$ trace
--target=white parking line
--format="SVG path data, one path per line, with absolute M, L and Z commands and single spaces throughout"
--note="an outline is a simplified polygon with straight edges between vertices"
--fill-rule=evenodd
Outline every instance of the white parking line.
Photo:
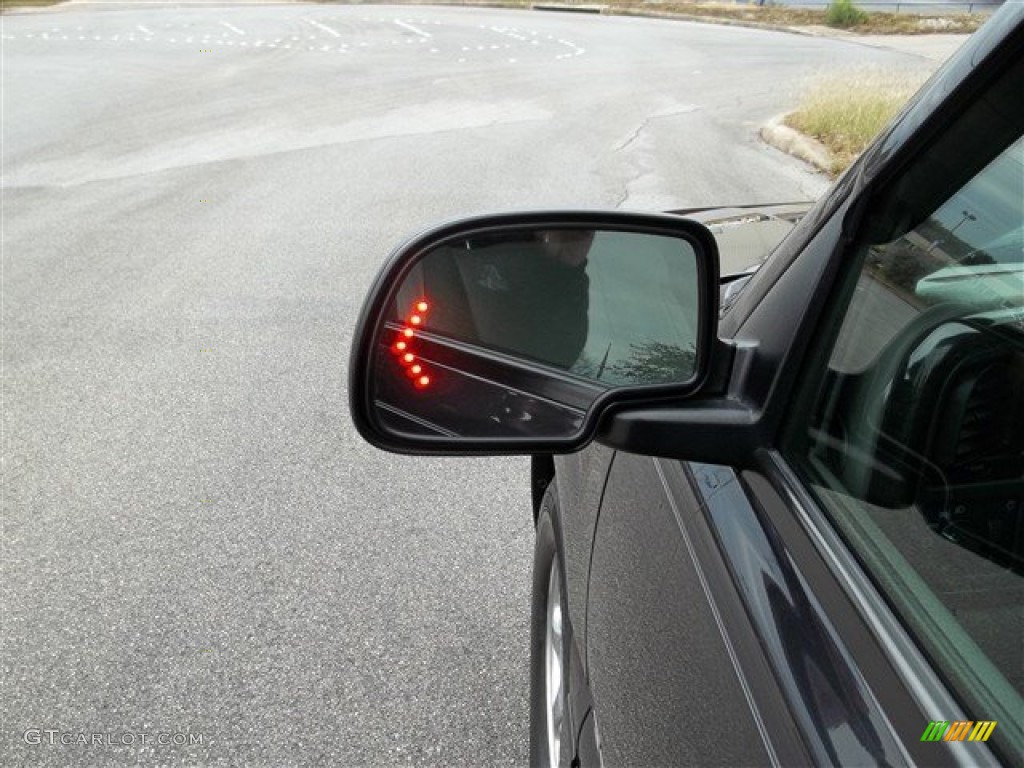
M 236 34 L 244 36 L 246 33 L 242 30 L 233 25 L 228 22 L 224 21 L 220 21 L 219 23 Z
M 421 37 L 428 38 L 432 37 L 431 34 L 401 20 L 395 19 L 394 23 L 398 26 Z
M 306 19 L 307 22 L 317 28 L 331 35 L 336 38 L 340 38 L 341 36 L 337 31 L 326 25 L 314 20 L 310 19 Z
M 147 35 L 152 35 L 153 33 L 147 28 L 144 25 L 140 24 L 136 26 L 138 30 Z

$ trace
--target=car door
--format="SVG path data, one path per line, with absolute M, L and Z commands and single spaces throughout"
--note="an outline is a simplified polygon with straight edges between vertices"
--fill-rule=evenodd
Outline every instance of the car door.
M 910 136 L 894 133 L 836 189 L 830 214 L 804 223 L 791 252 L 777 255 L 722 324 L 740 346 L 757 351 L 733 373 L 736 396 L 761 407 L 764 428 L 757 461 L 743 469 L 617 453 L 609 470 L 591 553 L 585 637 L 589 681 L 605 763 L 658 765 L 849 764 L 1020 764 L 1024 748 L 1024 364 L 1024 61 L 1019 36 L 976 73 L 960 80 L 945 107 L 935 112 Z

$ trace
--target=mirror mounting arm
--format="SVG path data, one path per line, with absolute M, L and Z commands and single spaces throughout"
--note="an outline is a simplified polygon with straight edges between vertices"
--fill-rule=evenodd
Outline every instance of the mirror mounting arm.
M 629 408 L 606 414 L 600 424 L 595 438 L 597 442 L 614 449 L 654 456 L 706 463 L 732 465 L 741 468 L 756 467 L 756 451 L 763 446 L 761 412 L 745 404 L 714 397 L 714 399 L 689 401 L 685 406 Z
M 756 451 L 766 445 L 762 410 L 746 402 L 730 385 L 736 373 L 746 371 L 757 348 L 716 339 L 708 377 L 701 387 L 701 395 L 683 404 L 626 403 L 605 413 L 598 424 L 595 441 L 614 449 L 649 455 L 715 464 L 727 464 L 744 468 L 755 467 Z

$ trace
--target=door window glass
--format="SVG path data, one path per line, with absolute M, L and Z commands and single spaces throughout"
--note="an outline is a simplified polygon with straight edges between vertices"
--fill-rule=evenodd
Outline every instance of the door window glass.
M 787 450 L 875 582 L 975 720 L 997 720 L 994 737 L 1006 754 L 1024 754 L 1021 731 L 1024 683 L 1024 139 L 1020 138 L 1020 110 L 1005 110 L 1009 124 L 995 125 L 993 134 L 1009 137 L 1001 144 L 990 145 L 983 163 L 981 148 L 945 153 L 940 139 L 927 156 L 928 177 L 917 167 L 892 186 L 901 193 L 878 198 L 877 215 L 867 214 L 860 245 L 852 249 L 856 265 L 842 293 L 848 297 L 834 341 L 820 358 L 829 357 L 826 371 L 802 406 L 811 413 L 787 440 Z M 977 120 L 977 110 L 960 121 Z

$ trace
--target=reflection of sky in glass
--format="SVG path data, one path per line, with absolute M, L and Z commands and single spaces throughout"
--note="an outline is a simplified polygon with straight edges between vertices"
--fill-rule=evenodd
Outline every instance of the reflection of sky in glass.
M 1022 137 L 976 176 L 933 215 L 934 219 L 959 239 L 976 249 L 990 248 L 992 257 L 1002 262 L 1024 260 L 1024 137 Z
M 698 286 L 695 253 L 687 242 L 673 238 L 627 233 L 599 232 L 588 255 L 587 272 L 590 282 L 589 333 L 578 367 L 591 368 L 591 376 L 603 369 L 602 379 L 621 378 L 610 374 L 611 369 L 628 367 L 640 348 L 662 345 L 684 352 L 693 349 L 697 338 L 698 316 Z M 681 371 L 675 380 L 684 380 L 691 371 Z

